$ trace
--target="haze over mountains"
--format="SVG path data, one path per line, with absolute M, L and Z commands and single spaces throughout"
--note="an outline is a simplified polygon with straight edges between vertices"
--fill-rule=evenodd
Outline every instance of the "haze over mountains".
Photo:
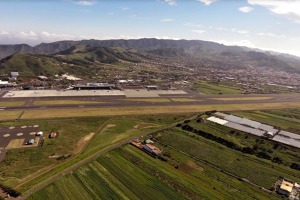
M 170 40 L 148 39 L 139 39 L 135 40 L 93 40 L 71 41 L 61 41 L 50 43 L 42 43 L 36 46 L 32 47 L 26 44 L 6 45 L 0 45 L 0 60 L 1 58 L 0 68 L 2 72 L 11 71 L 13 67 L 16 70 L 19 70 L 13 66 L 18 65 L 31 68 L 42 65 L 42 63 L 36 64 L 33 57 L 43 59 L 51 60 L 51 63 L 56 63 L 59 55 L 69 56 L 79 52 L 85 55 L 81 62 L 86 63 L 95 61 L 107 63 L 123 60 L 131 62 L 139 62 L 143 56 L 157 56 L 168 59 L 177 58 L 184 58 L 188 60 L 193 60 L 199 64 L 227 66 L 245 66 L 249 65 L 256 66 L 264 66 L 273 68 L 284 71 L 295 72 L 300 72 L 300 58 L 295 56 L 273 52 L 267 52 L 257 49 L 251 49 L 246 47 L 232 46 L 227 46 L 217 43 L 198 40 Z M 122 52 L 116 50 L 116 47 L 122 49 Z M 10 61 L 17 59 L 19 62 Z M 80 45 L 82 49 L 77 49 Z M 17 55 L 19 54 L 28 54 L 26 55 Z M 3 71 L 4 67 L 7 69 Z

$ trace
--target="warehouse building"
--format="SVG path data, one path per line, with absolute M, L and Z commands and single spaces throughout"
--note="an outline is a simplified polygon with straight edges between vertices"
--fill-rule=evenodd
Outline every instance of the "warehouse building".
M 76 85 L 72 86 L 74 90 L 111 90 L 117 87 L 113 84 L 103 83 L 88 83 L 84 85 Z

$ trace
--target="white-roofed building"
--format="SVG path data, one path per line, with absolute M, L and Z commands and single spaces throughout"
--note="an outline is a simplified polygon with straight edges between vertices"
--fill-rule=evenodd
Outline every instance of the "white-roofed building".
M 227 115 L 227 116 L 223 118 L 226 120 L 232 122 L 239 123 L 243 118 L 238 117 L 233 115 Z
M 264 124 L 262 124 L 257 128 L 268 132 L 273 132 L 271 133 L 276 134 L 278 131 L 278 129 L 276 129 L 272 126 Z
M 235 129 L 248 133 L 258 136 L 263 136 L 265 133 L 266 132 L 258 129 L 252 128 L 236 123 L 232 122 L 227 122 L 229 123 L 224 124 L 224 126 Z
M 258 128 L 261 124 L 261 123 L 256 121 L 250 120 L 246 118 L 244 118 L 238 123 L 242 124 L 247 125 L 254 128 Z
M 218 124 L 223 125 L 227 123 L 228 121 L 222 119 L 212 116 L 206 119 L 212 122 L 214 122 Z

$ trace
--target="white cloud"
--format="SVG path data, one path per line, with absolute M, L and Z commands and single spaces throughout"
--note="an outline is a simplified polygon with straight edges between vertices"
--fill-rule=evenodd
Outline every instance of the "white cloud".
M 259 33 L 256 35 L 261 36 L 273 37 L 280 38 L 286 38 L 286 35 L 277 35 L 273 33 L 268 32 L 266 33 L 263 32 Z
M 238 10 L 245 13 L 248 13 L 254 10 L 254 8 L 250 7 L 246 7 L 248 6 L 244 7 L 240 7 Z
M 242 30 L 234 28 L 229 29 L 227 28 L 221 27 L 217 27 L 216 30 L 221 31 L 225 31 L 234 33 L 243 34 L 247 34 L 250 32 L 246 30 Z
M 189 23 L 185 23 L 184 26 L 193 27 L 201 27 L 204 25 L 192 23 L 188 22 Z
M 5 31 L 2 31 L 1 30 L 0 35 L 9 35 L 9 33 Z
M 300 1 L 298 0 L 248 0 L 248 3 L 252 5 L 257 5 L 262 6 L 268 9 L 272 12 L 276 14 L 285 16 L 287 18 L 295 22 L 300 23 Z
M 246 30 L 240 30 L 233 28 L 230 30 L 235 33 L 242 34 L 247 34 L 250 33 Z
M 11 44 L 24 43 L 33 44 L 35 45 L 42 42 L 52 42 L 64 40 L 71 40 L 92 39 L 98 39 L 97 37 L 91 36 L 79 35 L 81 36 L 76 35 L 62 34 L 54 33 L 50 33 L 45 31 L 39 32 L 29 31 L 11 32 L 5 31 L 1 31 L 0 34 L 0 43 L 5 44 Z
M 202 3 L 206 5 L 209 5 L 217 1 L 215 0 L 197 0 L 197 1 Z
M 205 33 L 207 31 L 198 29 L 196 30 L 192 30 L 192 32 L 199 34 Z
M 248 34 L 249 32 L 245 30 L 237 30 L 237 33 L 242 34 Z
M 86 6 L 90 6 L 96 4 L 97 2 L 93 0 L 82 0 L 80 1 L 74 1 L 74 3 L 79 5 Z
M 135 14 L 128 16 L 133 19 L 142 20 L 152 20 L 153 18 L 146 17 L 142 17 Z
M 221 31 L 227 31 L 228 29 L 221 27 L 217 27 L 216 30 Z
M 125 11 L 129 10 L 131 8 L 125 7 L 120 8 Z
M 164 0 L 164 3 L 165 1 L 168 5 L 172 6 L 175 6 L 176 4 L 176 0 Z
M 164 18 L 166 19 L 162 19 L 159 21 L 164 22 L 171 22 L 175 20 L 171 18 Z
M 76 39 L 76 37 L 71 35 L 65 34 L 47 33 L 49 32 L 43 31 L 39 34 L 40 39 L 42 39 L 48 41 L 66 40 L 69 40 Z
M 229 46 L 244 46 L 252 48 L 257 48 L 255 44 L 248 40 L 241 40 L 235 41 L 219 40 L 213 40 L 211 41 L 215 42 Z
M 158 39 L 171 40 L 180 40 L 180 38 L 173 37 L 163 36 L 156 36 L 153 38 Z M 149 37 L 152 38 L 154 37 Z

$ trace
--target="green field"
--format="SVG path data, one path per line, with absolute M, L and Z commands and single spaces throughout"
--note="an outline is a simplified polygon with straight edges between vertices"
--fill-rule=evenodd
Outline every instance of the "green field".
M 34 105 L 65 105 L 65 104 L 69 105 L 73 104 L 77 105 L 86 104 L 98 104 L 103 103 L 105 102 L 91 101 L 87 101 L 71 100 L 38 100 L 40 101 L 36 101 L 35 100 Z
M 155 159 L 136 148 L 130 145 L 126 145 L 103 155 L 67 175 L 52 183 L 33 195 L 28 199 L 50 199 L 54 197 L 62 199 L 75 199 L 79 197 L 83 199 L 105 199 L 109 197 L 116 199 L 282 199 L 274 191 L 270 193 L 259 188 L 265 188 L 271 190 L 276 180 L 280 176 L 299 182 L 300 178 L 300 172 L 289 167 L 290 162 L 300 162 L 298 156 L 299 150 L 284 145 L 274 148 L 276 143 L 238 131 L 231 132 L 231 129 L 212 123 L 200 123 L 194 119 L 187 122 L 190 126 L 210 133 L 218 137 L 222 137 L 243 147 L 251 147 L 256 145 L 260 150 L 282 158 L 283 164 L 274 163 L 268 160 L 234 150 L 211 140 L 202 137 L 190 132 L 184 131 L 179 128 L 171 128 L 154 134 L 155 140 L 159 142 L 154 144 L 164 151 L 164 157 L 166 161 Z M 95 137 L 86 150 L 88 152 L 99 146 L 106 146 L 105 138 L 114 138 L 117 132 L 128 133 L 135 129 L 139 123 L 139 118 L 126 119 L 126 124 L 122 118 L 115 118 L 108 121 L 101 134 Z M 282 116 L 288 122 L 290 128 L 296 129 L 299 123 L 293 118 L 298 118 L 299 110 L 278 110 L 276 111 L 264 111 L 262 113 L 271 114 L 282 120 Z M 174 122 L 174 118 L 170 116 L 161 119 L 155 118 L 148 118 L 148 125 L 153 125 L 159 122 L 165 124 Z M 257 187 L 239 180 L 234 175 L 254 183 Z M 245 115 L 253 112 L 244 111 L 238 114 Z M 112 125 L 119 123 L 119 127 Z M 76 188 L 76 192 L 71 192 Z
M 64 161 L 47 158 L 51 155 L 58 155 L 71 154 L 72 157 L 76 153 L 78 148 L 82 148 L 78 144 L 79 140 L 90 133 L 96 131 L 99 126 L 107 120 L 107 118 L 74 118 L 59 120 L 44 120 L 4 122 L 0 124 L 2 126 L 34 125 L 36 124 L 40 125 L 40 130 L 44 132 L 46 137 L 42 147 L 21 149 L 14 149 L 8 151 L 4 160 L 0 164 L 0 182 L 9 185 L 14 185 L 25 180 L 27 176 L 29 177 L 39 170 L 41 170 L 50 166 L 59 164 Z M 48 139 L 46 135 L 53 131 L 58 132 L 58 137 L 55 139 Z M 22 171 L 20 168 L 22 165 Z
M 158 115 L 151 117 L 152 116 L 130 117 L 122 117 L 114 118 L 108 121 L 105 125 L 102 130 L 97 133 L 94 138 L 89 144 L 85 150 L 86 153 L 92 150 L 98 149 L 102 149 L 112 144 L 128 138 L 129 137 L 136 136 L 142 133 L 156 129 L 168 124 L 185 119 L 190 115 L 168 115 L 162 116 Z
M 24 105 L 26 103 L 23 101 L 1 101 L 0 104 L 1 107 L 5 107 L 18 106 Z
M 12 186 L 16 186 L 23 191 L 28 189 L 35 184 L 78 162 L 94 153 L 103 149 L 113 144 L 142 133 L 160 128 L 164 125 L 180 121 L 190 116 L 188 115 L 155 115 L 157 116 L 122 117 L 109 119 L 96 117 L 77 118 L 41 121 L 43 120 L 28 121 L 10 122 L 2 123 L 2 126 L 39 124 L 42 130 L 46 133 L 53 131 L 57 131 L 60 135 L 55 139 L 46 139 L 43 147 L 28 149 L 17 149 L 9 151 L 4 161 L 0 163 L 0 169 L 2 172 L 0 176 L 0 182 Z M 57 161 L 59 160 L 48 158 L 52 154 L 57 155 L 71 154 L 70 159 Z M 91 132 L 95 133 L 94 137 L 90 138 L 91 142 L 85 139 Z M 35 179 L 34 177 L 51 169 L 51 171 Z M 24 159 L 19 160 L 21 154 Z M 19 166 L 24 166 L 21 171 Z M 82 152 L 85 150 L 83 154 L 77 155 Z
M 277 143 L 228 128 L 209 122 L 196 121 L 199 117 L 180 123 L 189 125 L 195 128 L 225 139 L 242 147 L 255 147 L 260 151 L 266 152 L 271 155 L 279 157 L 284 161 L 280 164 L 252 155 L 243 153 L 191 132 L 185 131 L 178 127 L 169 128 L 155 133 L 151 133 L 154 137 L 155 145 L 164 151 L 163 157 L 165 161 L 153 158 L 144 152 L 130 145 L 126 145 L 100 154 L 77 168 L 69 171 L 32 195 L 27 199 L 161 199 L 282 199 L 272 188 L 279 175 L 300 183 L 300 171 L 289 168 L 291 162 L 300 163 L 299 150 L 285 145 L 275 145 Z M 26 191 L 34 191 L 38 184 L 59 172 L 70 167 L 93 153 L 103 150 L 116 143 L 141 134 L 181 121 L 190 117 L 189 115 L 157 115 L 153 116 L 140 116 L 104 118 L 98 121 L 96 117 L 66 119 L 65 124 L 81 126 L 87 124 L 84 130 L 94 129 L 95 134 L 80 155 L 69 160 L 45 175 L 35 178 L 17 188 L 26 193 Z M 254 111 L 232 112 L 241 116 L 249 116 L 256 119 L 264 119 L 270 122 L 274 119 L 276 124 L 284 129 L 298 130 L 300 115 L 299 108 L 290 110 Z M 22 181 L 21 177 L 30 177 L 29 173 L 37 169 L 45 163 L 36 161 L 31 157 L 36 163 L 33 168 L 29 168 L 28 161 L 17 161 L 17 154 L 10 159 L 11 163 L 18 162 L 19 166 L 27 166 L 25 172 L 18 172 L 17 167 L 13 165 L 11 170 L 9 162 L 0 166 L 3 175 L 10 171 L 16 173 L 19 177 L 11 175 L 6 178 L 5 183 L 12 186 Z M 52 120 L 40 124 L 50 131 L 60 120 Z M 254 186 L 238 179 L 237 176 L 258 185 Z M 1 125 L 16 125 L 16 122 L 6 122 Z M 27 155 L 27 151 L 21 151 L 22 155 Z M 44 146 L 38 152 L 42 155 Z M 265 188 L 274 192 L 265 191 L 260 188 Z M 41 159 L 35 154 L 35 160 Z M 82 137 L 77 136 L 77 143 Z M 208 115 L 202 115 L 205 119 Z
M 192 156 L 206 161 L 215 165 L 220 168 L 240 177 L 245 178 L 258 185 L 266 188 L 270 189 L 275 182 L 279 176 L 285 177 L 300 182 L 300 171 L 294 170 L 286 166 L 281 164 L 273 163 L 271 161 L 256 157 L 252 155 L 242 153 L 228 148 L 213 141 L 211 141 L 196 135 L 197 134 L 189 133 L 178 129 L 174 129 L 164 133 L 157 139 L 160 141 L 173 147 L 174 148 L 187 153 Z
M 219 84 L 215 84 L 209 83 L 202 81 L 203 82 L 198 82 L 194 83 L 193 88 L 194 89 L 202 93 L 209 94 L 240 94 L 241 92 L 239 88 L 225 85 Z
M 169 102 L 171 101 L 167 98 L 128 98 L 124 99 L 124 101 L 128 101 L 141 102 Z
M 22 111 L 15 110 L 11 111 L 8 111 L 4 110 L 0 112 L 0 120 L 4 120 L 2 121 L 9 120 L 14 120 L 18 118 L 22 113 Z
M 107 154 L 69 174 L 56 181 L 32 196 L 28 199 L 109 199 L 184 199 L 254 199 L 252 198 L 267 199 L 272 198 L 277 200 L 277 196 L 265 193 L 255 188 L 241 183 L 237 180 L 227 176 L 216 170 L 209 169 L 207 166 L 194 163 L 196 167 L 188 170 L 176 169 L 167 162 L 155 159 L 134 147 L 128 145 L 119 149 L 112 151 Z M 193 163 L 190 159 L 186 157 L 174 152 L 174 160 L 179 158 L 186 163 L 189 159 L 189 163 Z M 222 178 L 225 182 L 219 180 Z
M 232 97 L 228 98 L 229 97 L 225 98 L 211 98 L 215 100 L 226 101 L 247 101 L 251 100 L 249 101 L 254 100 L 268 100 L 273 98 L 271 97 Z

